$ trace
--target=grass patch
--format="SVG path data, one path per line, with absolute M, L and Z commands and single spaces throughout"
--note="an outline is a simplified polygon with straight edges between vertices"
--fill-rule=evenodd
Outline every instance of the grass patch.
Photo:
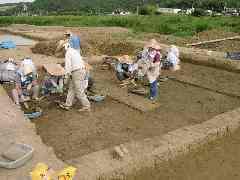
M 240 33 L 240 17 L 194 17 L 190 16 L 170 15 L 161 15 L 159 16 L 48 16 L 26 17 L 0 17 L 0 25 L 19 24 L 28 24 L 42 26 L 51 26 L 55 25 L 60 26 L 90 26 L 94 27 L 111 26 L 115 26 L 129 28 L 136 32 L 146 32 L 153 33 L 170 34 L 178 36 L 191 36 L 197 33 L 215 28 L 216 29 L 225 29 L 229 31 Z

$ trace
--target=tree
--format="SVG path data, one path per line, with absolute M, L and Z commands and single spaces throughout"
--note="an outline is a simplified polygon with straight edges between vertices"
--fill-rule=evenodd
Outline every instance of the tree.
M 157 13 L 157 7 L 153 5 L 146 5 L 142 7 L 141 7 L 139 11 L 139 14 L 144 15 L 153 15 Z

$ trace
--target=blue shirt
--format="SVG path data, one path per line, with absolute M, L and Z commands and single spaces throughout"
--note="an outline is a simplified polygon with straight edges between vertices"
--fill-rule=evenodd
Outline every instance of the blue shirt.
M 76 35 L 72 35 L 70 38 L 70 44 L 71 48 L 79 50 L 77 49 L 80 49 L 80 38 L 77 36 Z

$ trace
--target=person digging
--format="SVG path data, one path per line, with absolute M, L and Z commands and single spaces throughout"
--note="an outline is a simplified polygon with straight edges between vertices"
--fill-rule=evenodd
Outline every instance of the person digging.
M 126 55 L 124 55 L 118 59 L 118 63 L 116 65 L 116 69 L 115 67 L 117 79 L 122 82 L 121 83 L 120 86 L 124 87 L 129 84 L 133 84 L 135 87 L 136 85 L 134 80 L 135 76 L 135 72 L 137 71 L 138 67 L 136 63 L 134 63 L 134 61 L 130 56 Z
M 36 69 L 31 59 L 24 59 L 21 64 L 19 69 L 17 71 L 17 80 L 15 81 L 16 89 L 15 87 L 12 91 L 12 96 L 15 103 L 15 104 L 20 105 L 20 101 L 24 103 L 24 106 L 27 106 L 27 104 L 23 102 L 25 102 L 29 100 L 30 100 L 31 95 L 34 100 L 39 100 L 38 96 L 39 94 L 39 86 L 37 82 L 37 74 Z
M 67 98 L 65 103 L 60 103 L 59 106 L 65 110 L 69 110 L 72 107 L 75 97 L 81 102 L 82 106 L 82 108 L 78 110 L 79 112 L 90 111 L 90 104 L 89 100 L 88 100 L 85 92 L 88 85 L 88 81 L 87 70 L 85 63 L 82 58 L 78 51 L 72 48 L 71 48 L 69 43 L 64 43 L 62 46 L 64 47 L 65 55 L 65 84 L 68 84 L 69 89 L 68 90 Z
M 63 93 L 63 79 L 65 72 L 63 67 L 59 64 L 55 64 L 51 63 L 53 64 L 44 64 L 43 67 L 45 71 L 46 74 L 43 81 L 42 86 L 42 94 L 45 95 L 59 93 Z

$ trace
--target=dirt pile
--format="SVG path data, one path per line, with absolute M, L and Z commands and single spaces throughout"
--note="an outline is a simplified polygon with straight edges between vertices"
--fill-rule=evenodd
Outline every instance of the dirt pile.
M 98 53 L 111 56 L 125 55 L 126 54 L 130 55 L 134 55 L 136 52 L 138 48 L 137 45 L 136 45 L 131 42 L 125 40 L 121 41 L 116 40 L 112 39 L 108 39 L 110 40 L 101 41 L 96 43 L 92 43 L 96 50 L 97 48 Z
M 55 55 L 56 47 L 57 49 L 58 40 L 54 40 L 50 41 L 43 41 L 38 43 L 31 49 L 33 53 L 40 54 L 48 55 L 50 56 Z
M 139 47 L 131 42 L 125 41 L 127 40 L 120 41 L 112 39 L 107 39 L 101 40 L 97 39 L 93 39 L 85 40 L 81 41 L 81 45 L 82 51 L 83 56 L 96 55 L 103 55 L 101 54 L 112 56 L 124 55 L 126 54 L 130 55 L 134 55 L 140 47 Z M 50 41 L 44 41 L 40 42 L 37 44 L 32 48 L 32 52 L 38 54 L 42 54 L 51 56 L 53 55 L 57 57 L 64 57 L 64 54 L 60 52 L 56 54 L 55 52 L 57 47 L 58 41 L 59 40 L 52 40 Z

